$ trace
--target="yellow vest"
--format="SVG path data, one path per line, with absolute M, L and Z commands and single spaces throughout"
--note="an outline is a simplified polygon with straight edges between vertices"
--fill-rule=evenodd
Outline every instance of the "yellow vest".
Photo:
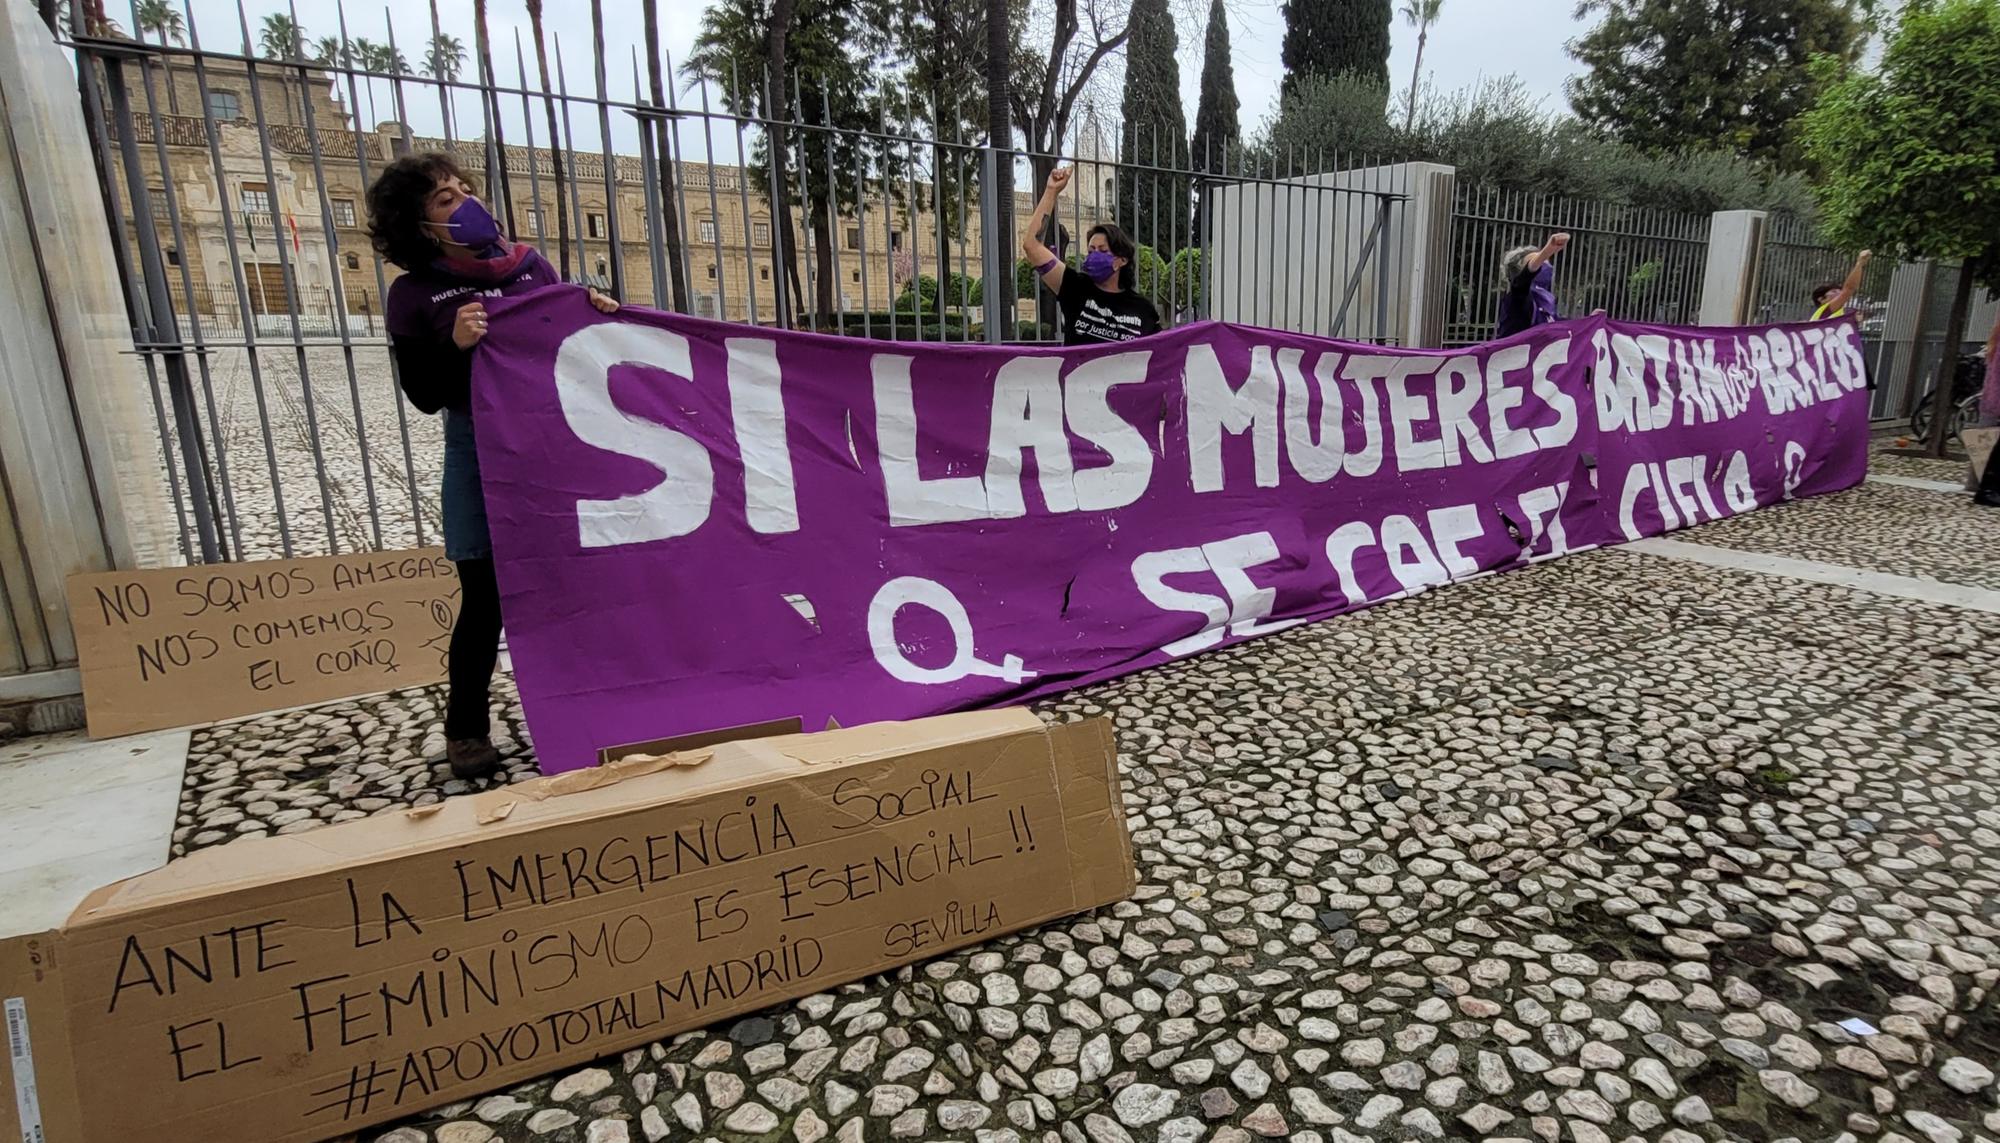
M 1844 306 L 1841 308 L 1830 313 L 1827 312 L 1827 307 L 1823 305 L 1817 308 L 1814 312 L 1811 320 L 1821 320 L 1824 318 L 1838 318 L 1844 316 L 1845 312 Z

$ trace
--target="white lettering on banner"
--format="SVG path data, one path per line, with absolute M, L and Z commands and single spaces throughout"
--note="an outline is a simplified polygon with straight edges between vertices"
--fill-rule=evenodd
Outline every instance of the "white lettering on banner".
M 1638 433 L 1668 426 L 1672 423 L 1673 396 L 1664 379 L 1669 358 L 1669 338 L 1655 334 L 1629 335 L 1600 328 L 1593 336 L 1596 361 L 1594 384 L 1600 431 L 1608 432 L 1622 429 Z M 1647 383 L 1649 375 L 1661 379 L 1659 399 L 1655 400 Z
M 1372 476 L 1380 469 L 1384 454 L 1384 440 L 1379 415 L 1382 400 L 1377 386 L 1388 374 L 1395 359 L 1378 355 L 1349 355 L 1341 371 L 1341 376 L 1356 385 L 1361 401 L 1360 421 L 1363 431 L 1363 446 L 1358 450 L 1349 450 L 1343 462 L 1344 471 L 1347 476 L 1361 478 Z
M 874 656 L 879 665 L 898 681 L 927 685 L 948 684 L 970 676 L 995 677 L 1016 684 L 1038 673 L 1024 668 L 1020 656 L 1008 653 L 998 665 L 977 658 L 970 619 L 962 602 L 947 588 L 933 580 L 906 575 L 889 581 L 872 598 L 867 617 L 867 631 Z M 944 667 L 927 668 L 910 661 L 896 637 L 896 619 L 903 607 L 912 605 L 928 608 L 947 621 L 953 641 L 953 657 Z
M 1337 528 L 1325 543 L 1326 553 L 1335 571 L 1340 591 L 1348 604 L 1356 607 L 1372 602 L 1360 588 L 1354 570 L 1355 555 L 1360 549 L 1380 545 L 1389 570 L 1402 588 L 1397 597 L 1410 595 L 1478 572 L 1478 563 L 1458 550 L 1460 543 L 1483 536 L 1484 528 L 1475 504 L 1459 504 L 1432 509 L 1425 515 L 1431 540 L 1411 516 L 1391 514 L 1380 523 L 1379 530 L 1362 521 L 1352 521 Z
M 1567 481 L 1528 490 L 1519 497 L 1519 503 L 1529 526 L 1529 535 L 1523 552 L 1531 563 L 1547 561 L 1568 553 L 1570 549 L 1561 513 L 1570 485 Z M 1548 550 L 1539 553 L 1535 552 L 1545 535 L 1549 541 Z
M 735 432 L 744 475 L 747 520 L 753 530 L 767 534 L 794 532 L 799 526 L 795 484 L 789 448 L 788 424 L 784 407 L 775 340 L 731 337 L 725 341 L 728 363 L 727 383 Z
M 1636 540 L 1644 534 L 1636 522 L 1636 512 L 1640 495 L 1650 493 L 1662 518 L 1664 531 L 1672 531 L 1708 520 L 1720 520 L 1726 515 L 1718 511 L 1709 486 L 1706 456 L 1696 455 L 1635 464 L 1627 470 L 1620 497 L 1619 524 L 1627 539 Z
M 1153 450 L 1141 432 L 1109 407 L 1109 393 L 1115 386 L 1145 382 L 1151 351 L 1121 353 L 1091 359 L 1071 369 L 1064 381 L 1063 394 L 1066 421 L 1071 432 L 1106 453 L 1109 464 L 1074 471 L 1073 482 L 1076 505 L 1084 511 L 1106 511 L 1135 503 L 1149 487 L 1154 463 Z
M 1542 450 L 1554 449 L 1568 444 L 1574 439 L 1578 418 L 1574 399 L 1555 383 L 1553 375 L 1556 368 L 1567 365 L 1572 338 L 1566 337 L 1543 347 L 1535 358 L 1531 381 L 1532 391 L 1545 405 L 1557 414 L 1557 423 L 1532 430 L 1535 447 Z
M 1278 483 L 1278 380 L 1269 346 L 1253 346 L 1249 370 L 1240 387 L 1232 387 L 1212 346 L 1196 345 L 1188 349 L 1184 377 L 1192 487 L 1197 493 L 1223 490 L 1225 481 L 1221 442 L 1223 433 L 1251 433 L 1254 451 L 1257 486 L 1274 488 Z
M 1458 466 L 1467 453 L 1475 463 L 1486 463 L 1496 459 L 1473 419 L 1473 412 L 1486 394 L 1477 359 L 1467 354 L 1449 359 L 1437 372 L 1437 412 L 1440 428 L 1440 442 L 1446 466 Z
M 1745 512 L 1759 507 L 1750 473 L 1747 455 L 1740 449 L 1732 454 L 1725 469 L 1723 487 L 1725 500 L 1733 513 Z
M 1798 487 L 1804 482 L 1804 466 L 1807 456 L 1806 448 L 1798 441 L 1787 441 L 1784 446 L 1782 457 L 1783 473 L 1783 498 L 1787 500 L 1792 499 Z
M 586 444 L 651 464 L 661 473 L 661 481 L 645 491 L 608 499 L 581 499 L 576 506 L 579 541 L 584 548 L 610 547 L 673 538 L 691 533 L 708 519 L 713 497 L 713 464 L 707 449 L 693 438 L 658 423 L 628 414 L 616 406 L 610 395 L 610 372 L 621 364 L 660 370 L 692 382 L 691 352 L 686 337 L 657 327 L 614 322 L 591 325 L 566 337 L 555 356 L 554 380 L 559 402 L 570 429 Z
M 911 372 L 913 358 L 907 355 L 875 354 L 871 361 L 876 417 L 877 443 L 891 525 L 902 526 L 966 521 L 986 518 L 988 512 L 987 489 L 978 475 L 925 479 L 919 472 L 917 453 L 918 430 L 914 407 Z
M 1278 350 L 1277 361 L 1283 392 L 1286 454 L 1292 468 L 1304 481 L 1321 484 L 1340 474 L 1345 450 L 1345 427 L 1342 420 L 1343 400 L 1335 375 L 1342 355 L 1329 352 L 1318 354 L 1313 371 L 1313 386 L 1309 390 L 1302 372 L 1304 350 L 1289 348 Z M 1314 390 L 1320 399 L 1320 411 L 1316 431 L 1309 413 Z
M 1524 455 L 1534 450 L 1533 435 L 1525 430 L 1513 428 L 1509 420 L 1509 412 L 1522 404 L 1522 390 L 1507 383 L 1507 374 L 1526 371 L 1530 365 L 1530 347 L 1526 344 L 1515 344 L 1489 354 L 1486 363 L 1486 410 L 1495 456 L 1500 459 L 1508 459 Z
M 1021 485 L 1024 451 L 1034 450 L 1039 483 L 1046 508 L 1052 513 L 1073 512 L 1078 506 L 1073 481 L 1069 441 L 1065 431 L 1060 358 L 1051 356 L 1022 356 L 1003 363 L 995 376 L 984 484 L 989 516 L 996 518 L 1018 517 L 1026 514 Z
M 1189 547 L 1142 554 L 1132 563 L 1132 575 L 1139 590 L 1148 600 L 1164 610 L 1189 612 L 1203 617 L 1203 627 L 1194 634 L 1165 644 L 1159 650 L 1174 658 L 1213 647 L 1227 634 L 1247 637 L 1277 632 L 1296 625 L 1302 620 L 1265 621 L 1275 605 L 1276 589 L 1259 587 L 1249 577 L 1246 569 L 1276 561 L 1281 555 L 1270 532 L 1256 532 Z M 1166 575 L 1212 572 L 1228 598 L 1174 588 L 1163 582 Z
M 1406 357 L 1397 360 L 1390 373 L 1386 386 L 1392 439 L 1399 471 L 1414 471 L 1441 468 L 1447 463 L 1441 439 L 1418 440 L 1413 429 L 1417 423 L 1433 421 L 1434 417 L 1431 399 L 1421 393 L 1411 393 L 1409 383 L 1413 377 L 1434 375 L 1436 364 L 1432 358 Z

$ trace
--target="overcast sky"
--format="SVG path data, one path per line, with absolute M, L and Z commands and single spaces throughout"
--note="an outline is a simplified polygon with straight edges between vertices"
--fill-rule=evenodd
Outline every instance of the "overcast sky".
M 1482 78 L 1515 73 L 1551 112 L 1564 108 L 1562 81 L 1576 69 L 1564 50 L 1565 41 L 1584 30 L 1573 19 L 1574 0 L 1446 0 L 1441 21 L 1431 30 L 1424 60 L 1425 83 L 1445 91 L 1472 86 Z M 1274 110 L 1283 71 L 1279 53 L 1283 29 L 1280 0 L 1228 0 L 1236 77 L 1244 132 L 1254 134 Z M 571 94 L 593 91 L 589 7 L 585 0 L 556 0 L 546 5 L 547 28 L 560 37 Z M 643 43 L 636 2 L 607 0 L 608 82 L 614 98 L 631 98 L 633 54 Z M 514 84 L 514 32 L 521 31 L 531 75 L 534 65 L 524 6 L 519 0 L 489 0 L 497 72 L 506 86 Z M 664 47 L 676 63 L 688 53 L 700 25 L 703 0 L 665 0 L 660 6 Z M 192 0 L 204 47 L 233 51 L 241 42 L 234 0 Z M 1184 30 L 1180 55 L 1185 114 L 1193 121 L 1202 58 L 1198 13 L 1205 13 L 1206 4 L 1188 0 L 1190 28 Z M 414 63 L 430 30 L 425 3 L 394 3 L 396 44 Z M 300 22 L 310 40 L 338 32 L 339 10 L 331 0 L 296 0 Z M 1396 90 L 1406 90 L 1415 51 L 1416 32 L 1398 19 L 1392 30 L 1391 79 Z M 346 6 L 348 35 L 385 41 L 385 10 L 363 1 Z M 419 131 L 436 132 L 440 120 L 435 92 L 409 85 L 410 119 Z M 440 22 L 472 47 L 472 0 L 438 0 Z M 597 126 L 585 107 L 577 106 L 573 126 L 578 146 L 597 146 Z M 262 13 L 283 10 L 269 0 L 248 0 L 253 38 Z M 130 28 L 129 0 L 109 0 L 106 11 Z M 624 151 L 637 145 L 625 122 L 614 123 L 614 139 Z M 520 139 L 518 104 L 506 111 L 509 141 Z M 388 89 L 377 91 L 378 117 L 390 118 Z M 461 115 L 476 115 L 476 105 L 469 98 Z M 734 149 L 718 139 L 717 154 L 731 154 Z M 690 151 L 698 155 L 702 145 L 690 139 Z

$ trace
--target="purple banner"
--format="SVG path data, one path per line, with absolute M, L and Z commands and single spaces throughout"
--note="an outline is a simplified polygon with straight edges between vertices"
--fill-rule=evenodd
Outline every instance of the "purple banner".
M 515 673 L 544 771 L 591 765 L 597 748 L 791 715 L 850 724 L 1020 701 L 1460 580 L 1854 485 L 1865 474 L 1866 378 L 1852 323 L 1687 329 L 1582 318 L 1463 350 L 1397 350 L 1222 323 L 1198 323 L 1125 345 L 1064 350 L 897 343 L 766 330 L 627 308 L 605 317 L 577 291 L 554 289 L 490 303 L 495 321 L 474 362 L 478 443 Z

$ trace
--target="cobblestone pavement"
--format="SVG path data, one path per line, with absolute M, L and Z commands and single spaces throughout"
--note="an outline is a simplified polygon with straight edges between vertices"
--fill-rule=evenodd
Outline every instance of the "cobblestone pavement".
M 2000 617 L 1610 549 L 1457 586 L 1072 693 L 1037 708 L 1047 720 L 1113 715 L 1141 883 L 1133 900 L 364 1133 L 385 1143 L 633 1143 L 639 1139 L 1176 1141 L 1497 1140 L 2000 1140 Z M 463 791 L 438 762 L 437 693 L 409 692 L 211 728 L 195 735 L 175 852 L 265 832 L 291 832 Z M 1675 537 L 1989 587 L 2000 585 L 2000 514 L 1974 512 L 1960 495 L 1871 485 Z M 509 740 L 510 780 L 531 774 L 513 687 L 502 679 L 494 703 Z M 1952 479 L 1896 460 L 1898 474 Z

